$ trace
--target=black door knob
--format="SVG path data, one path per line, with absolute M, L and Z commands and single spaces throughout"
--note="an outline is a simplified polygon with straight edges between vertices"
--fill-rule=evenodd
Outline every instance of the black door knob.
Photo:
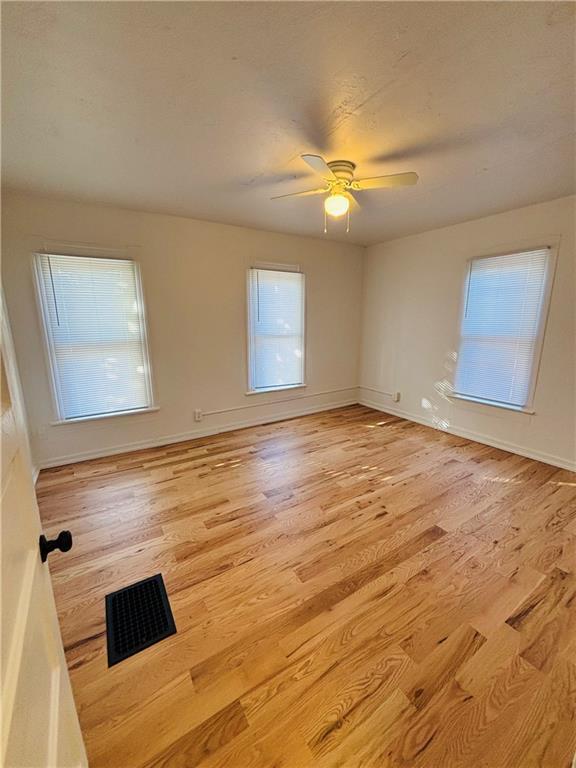
M 71 549 L 73 541 L 71 532 L 66 530 L 61 532 L 56 539 L 49 540 L 48 541 L 44 535 L 39 536 L 39 545 L 42 562 L 45 562 L 49 553 L 56 549 L 58 549 L 63 552 L 67 552 Z

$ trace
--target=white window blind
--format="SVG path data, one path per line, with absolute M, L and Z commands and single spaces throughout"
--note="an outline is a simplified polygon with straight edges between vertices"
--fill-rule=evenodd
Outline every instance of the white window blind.
M 304 274 L 297 272 L 254 268 L 249 271 L 249 340 L 250 386 L 251 391 L 297 386 L 304 383 Z
M 528 406 L 532 394 L 534 373 L 540 352 L 541 332 L 550 285 L 550 248 L 498 256 L 472 259 L 468 274 L 455 381 L 455 394 L 474 399 L 520 408 Z
M 152 400 L 143 307 L 137 264 L 130 260 L 76 256 L 37 254 L 35 259 L 36 275 L 46 331 L 52 374 L 60 419 L 71 419 L 132 411 L 151 407 Z

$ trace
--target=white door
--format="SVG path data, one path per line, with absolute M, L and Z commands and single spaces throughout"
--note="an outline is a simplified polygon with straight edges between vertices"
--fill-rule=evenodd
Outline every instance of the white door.
M 2 701 L 1 765 L 5 768 L 67 768 L 71 766 L 88 766 L 65 660 L 47 563 L 42 564 L 38 545 L 41 527 L 36 501 L 21 392 L 4 302 L 0 305 L 2 336 L 0 349 L 1 367 L 2 450 L 1 571 L 1 655 Z M 67 555 L 56 552 L 51 557 Z

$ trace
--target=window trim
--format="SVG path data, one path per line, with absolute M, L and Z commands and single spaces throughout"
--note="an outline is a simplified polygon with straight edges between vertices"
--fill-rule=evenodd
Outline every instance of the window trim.
M 455 380 L 457 368 L 457 360 L 452 377 L 452 391 L 449 396 L 453 400 L 498 408 L 531 415 L 535 415 L 534 404 L 535 392 L 541 365 L 544 338 L 550 310 L 552 289 L 556 272 L 558 245 L 548 243 L 533 246 L 528 244 L 520 246 L 516 245 L 503 251 L 493 252 L 471 256 L 466 261 L 466 269 L 460 301 L 459 322 L 455 348 L 459 354 L 462 335 L 462 325 L 466 309 L 467 297 L 473 262 L 483 259 L 516 255 L 528 252 L 547 249 L 549 253 L 544 287 L 543 292 L 542 306 L 534 348 L 528 392 L 528 398 L 523 406 L 483 398 L 457 392 L 455 388 Z
M 57 426 L 70 424 L 78 422 L 97 421 L 104 419 L 135 415 L 146 413 L 156 412 L 160 410 L 158 406 L 150 406 L 141 408 L 127 410 L 86 416 L 76 417 L 68 419 L 52 421 L 50 426 Z
M 247 388 L 244 396 L 249 396 L 307 387 L 306 347 L 307 346 L 306 331 L 307 325 L 306 321 L 307 309 L 306 275 L 299 265 L 278 264 L 257 262 L 248 267 L 246 275 L 246 290 L 245 294 L 246 308 L 246 320 L 247 378 Z M 303 355 L 302 370 L 302 382 L 263 388 L 254 388 L 252 384 L 253 379 L 254 363 L 251 340 L 252 340 L 252 317 L 251 313 L 252 303 L 252 291 L 251 274 L 253 270 L 280 272 L 287 272 L 300 274 L 302 278 L 303 298 L 301 310 L 302 322 Z
M 464 395 L 455 392 L 448 396 L 454 399 L 464 402 L 468 402 L 512 411 L 532 415 L 536 413 L 532 406 L 520 406 L 510 403 L 505 403 L 498 401 L 494 401 L 469 395 Z
M 295 389 L 302 389 L 307 387 L 307 384 L 303 383 L 304 384 L 295 384 L 274 386 L 265 388 L 261 388 L 254 390 L 247 390 L 245 393 L 246 396 L 250 396 L 263 393 L 281 391 Z
M 43 349 L 51 393 L 53 417 L 50 423 L 52 426 L 82 422 L 155 411 L 159 410 L 154 394 L 155 390 L 150 359 L 147 316 L 139 262 L 123 254 L 119 255 L 108 253 L 87 252 L 81 253 L 64 252 L 60 253 L 52 250 L 37 250 L 32 253 L 32 265 L 34 280 L 36 301 L 43 337 Z M 136 293 L 141 310 L 142 324 L 142 343 L 146 377 L 146 386 L 149 402 L 146 407 L 69 418 L 65 417 L 59 381 L 55 365 L 54 344 L 47 315 L 47 305 L 41 271 L 41 257 L 54 256 L 67 257 L 130 261 L 134 267 Z

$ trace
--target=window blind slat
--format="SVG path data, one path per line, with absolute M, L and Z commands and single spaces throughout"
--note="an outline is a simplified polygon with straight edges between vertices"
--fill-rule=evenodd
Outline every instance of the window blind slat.
M 464 312 L 461 325 L 461 334 L 455 381 L 455 394 L 520 407 L 525 406 L 529 400 L 534 362 L 536 354 L 550 258 L 549 248 L 519 253 L 475 259 L 471 263 L 468 277 Z
M 303 383 L 304 371 L 304 277 L 302 273 L 279 271 L 264 269 L 251 269 L 249 280 L 249 332 L 250 354 L 250 389 L 255 390 L 298 385 Z
M 137 265 L 130 260 L 39 254 L 36 258 L 37 274 L 49 347 L 53 375 L 57 392 L 61 419 L 71 419 L 140 409 L 152 406 L 142 302 L 139 293 Z

